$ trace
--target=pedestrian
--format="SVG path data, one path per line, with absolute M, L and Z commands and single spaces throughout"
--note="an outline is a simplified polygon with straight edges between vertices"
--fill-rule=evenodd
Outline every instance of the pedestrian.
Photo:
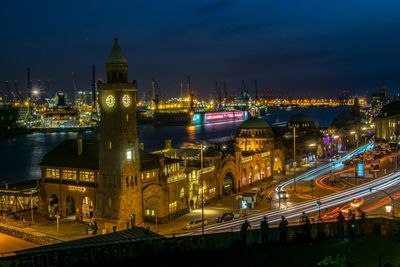
M 339 211 L 337 219 L 337 229 L 338 237 L 339 239 L 343 239 L 344 237 L 344 229 L 345 219 L 342 213 L 342 211 Z
M 366 215 L 366 213 L 360 209 L 360 236 L 363 236 L 365 232 Z
M 301 224 L 303 227 L 304 238 L 307 243 L 310 240 L 311 236 L 311 224 L 309 219 L 305 212 L 303 212 L 301 220 Z
M 268 237 L 269 227 L 268 220 L 266 216 L 263 217 L 265 218 L 261 221 L 260 225 L 261 239 L 263 245 L 267 245 L 268 243 Z
M 279 224 L 280 236 L 280 241 L 283 245 L 284 244 L 286 243 L 287 235 L 288 226 L 288 222 L 284 216 L 281 216 L 281 220 Z
M 250 227 L 251 228 L 250 224 L 246 219 L 241 226 L 240 233 L 241 239 L 244 245 L 248 244 L 247 243 L 247 231 Z
M 347 226 L 349 237 L 350 240 L 354 240 L 355 236 L 355 214 L 353 214 L 350 210 L 349 213 L 349 220 L 347 222 Z

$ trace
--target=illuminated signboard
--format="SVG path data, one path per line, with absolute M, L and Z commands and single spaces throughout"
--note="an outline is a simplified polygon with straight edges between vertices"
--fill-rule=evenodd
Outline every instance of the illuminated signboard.
M 364 164 L 362 163 L 357 163 L 357 176 L 359 177 L 363 177 L 364 175 Z
M 85 187 L 73 186 L 70 185 L 68 188 L 70 191 L 76 191 L 84 193 L 86 190 L 86 188 Z
M 214 122 L 232 120 L 234 120 L 239 119 L 237 120 L 244 119 L 245 117 L 245 112 L 241 111 L 235 111 L 233 112 L 224 112 L 210 113 L 206 113 L 205 116 L 205 123 Z

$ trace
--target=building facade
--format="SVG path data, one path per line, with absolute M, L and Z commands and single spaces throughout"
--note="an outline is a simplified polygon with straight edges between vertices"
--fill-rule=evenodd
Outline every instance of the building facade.
M 282 149 L 276 146 L 273 132 L 267 123 L 261 119 L 250 119 L 244 122 L 239 129 L 234 143 L 205 147 L 201 152 L 199 148 L 183 149 L 174 149 L 169 141 L 163 150 L 145 153 L 138 139 L 136 116 L 137 86 L 135 81 L 128 82 L 128 63 L 116 39 L 108 58 L 106 67 L 107 75 L 107 83 L 98 83 L 101 119 L 98 140 L 84 140 L 80 134 L 76 140 L 65 140 L 45 155 L 41 161 L 42 176 L 40 188 L 40 199 L 39 212 L 50 218 L 70 216 L 81 222 L 96 220 L 99 228 L 109 231 L 125 229 L 140 225 L 145 221 L 166 222 L 201 206 L 201 200 L 208 202 L 220 199 L 232 192 L 238 192 L 263 180 L 272 179 L 274 173 L 283 171 L 284 153 Z
M 381 111 L 379 115 L 375 117 L 376 137 L 382 139 L 394 142 L 400 142 L 400 101 L 398 100 L 390 103 L 384 106 Z

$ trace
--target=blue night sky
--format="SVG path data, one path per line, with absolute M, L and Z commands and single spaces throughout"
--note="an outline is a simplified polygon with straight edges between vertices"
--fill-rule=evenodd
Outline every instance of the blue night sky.
M 107 1 L 103 0 L 81 1 L 15 1 L 2 0 L 0 6 L 1 51 L 0 58 L 0 70 L 1 90 L 5 80 L 18 80 L 21 85 L 26 85 L 26 67 L 31 67 L 31 79 L 51 80 L 52 89 L 70 91 L 72 87 L 71 72 L 75 73 L 78 89 L 90 89 L 91 65 L 95 64 L 98 70 L 97 77 L 103 79 L 106 59 L 114 37 L 118 37 L 129 63 L 129 78 L 138 80 L 140 94 L 151 89 L 151 78 L 155 77 L 159 83 L 162 95 L 172 96 L 179 94 L 178 84 L 185 81 L 186 75 L 191 77 L 193 88 L 200 96 L 206 97 L 213 93 L 215 81 L 226 81 L 229 92 L 237 92 L 241 87 L 241 80 L 245 80 L 250 92 L 254 92 L 253 85 L 256 79 L 260 89 L 280 89 L 284 96 L 335 96 L 345 88 L 355 94 L 369 94 L 383 85 L 388 86 L 390 95 L 397 93 L 400 87 L 400 0 L 339 0 L 331 1 L 311 0 L 303 1 L 275 0 L 167 1 Z

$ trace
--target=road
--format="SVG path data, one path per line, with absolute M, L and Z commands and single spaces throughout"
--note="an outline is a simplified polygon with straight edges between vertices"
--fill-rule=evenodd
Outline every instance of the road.
M 305 173 L 287 181 L 283 182 L 280 186 L 276 188 L 276 191 L 283 190 L 288 186 L 295 182 L 304 181 L 310 181 L 315 179 L 332 171 L 336 171 L 341 169 L 344 167 L 343 163 L 348 160 L 355 156 L 373 148 L 374 142 L 370 142 L 350 152 L 342 157 L 338 158 L 337 160 L 315 168 Z
M 20 239 L 16 238 L 12 236 L 1 233 L 0 234 L 0 252 L 1 254 L 13 251 L 36 247 L 40 245 L 33 243 Z
M 381 194 L 378 190 L 383 190 L 399 184 L 400 180 L 400 171 L 395 171 L 382 177 L 355 187 L 323 197 L 319 199 L 321 203 L 320 210 L 324 209 L 333 208 L 352 201 L 355 199 L 359 199 L 374 194 Z M 279 222 L 281 215 L 285 216 L 289 221 L 298 220 L 302 212 L 304 211 L 309 214 L 318 212 L 318 207 L 315 200 L 310 200 L 284 209 L 267 212 L 263 212 L 246 218 L 250 223 L 258 226 L 263 217 L 267 216 L 269 222 L 273 224 Z M 231 231 L 235 231 L 239 230 L 241 225 L 245 219 L 241 219 L 222 224 L 209 226 L 205 230 L 206 233 L 211 233 Z M 197 230 L 184 235 L 198 234 L 201 233 L 201 229 L 197 229 Z

